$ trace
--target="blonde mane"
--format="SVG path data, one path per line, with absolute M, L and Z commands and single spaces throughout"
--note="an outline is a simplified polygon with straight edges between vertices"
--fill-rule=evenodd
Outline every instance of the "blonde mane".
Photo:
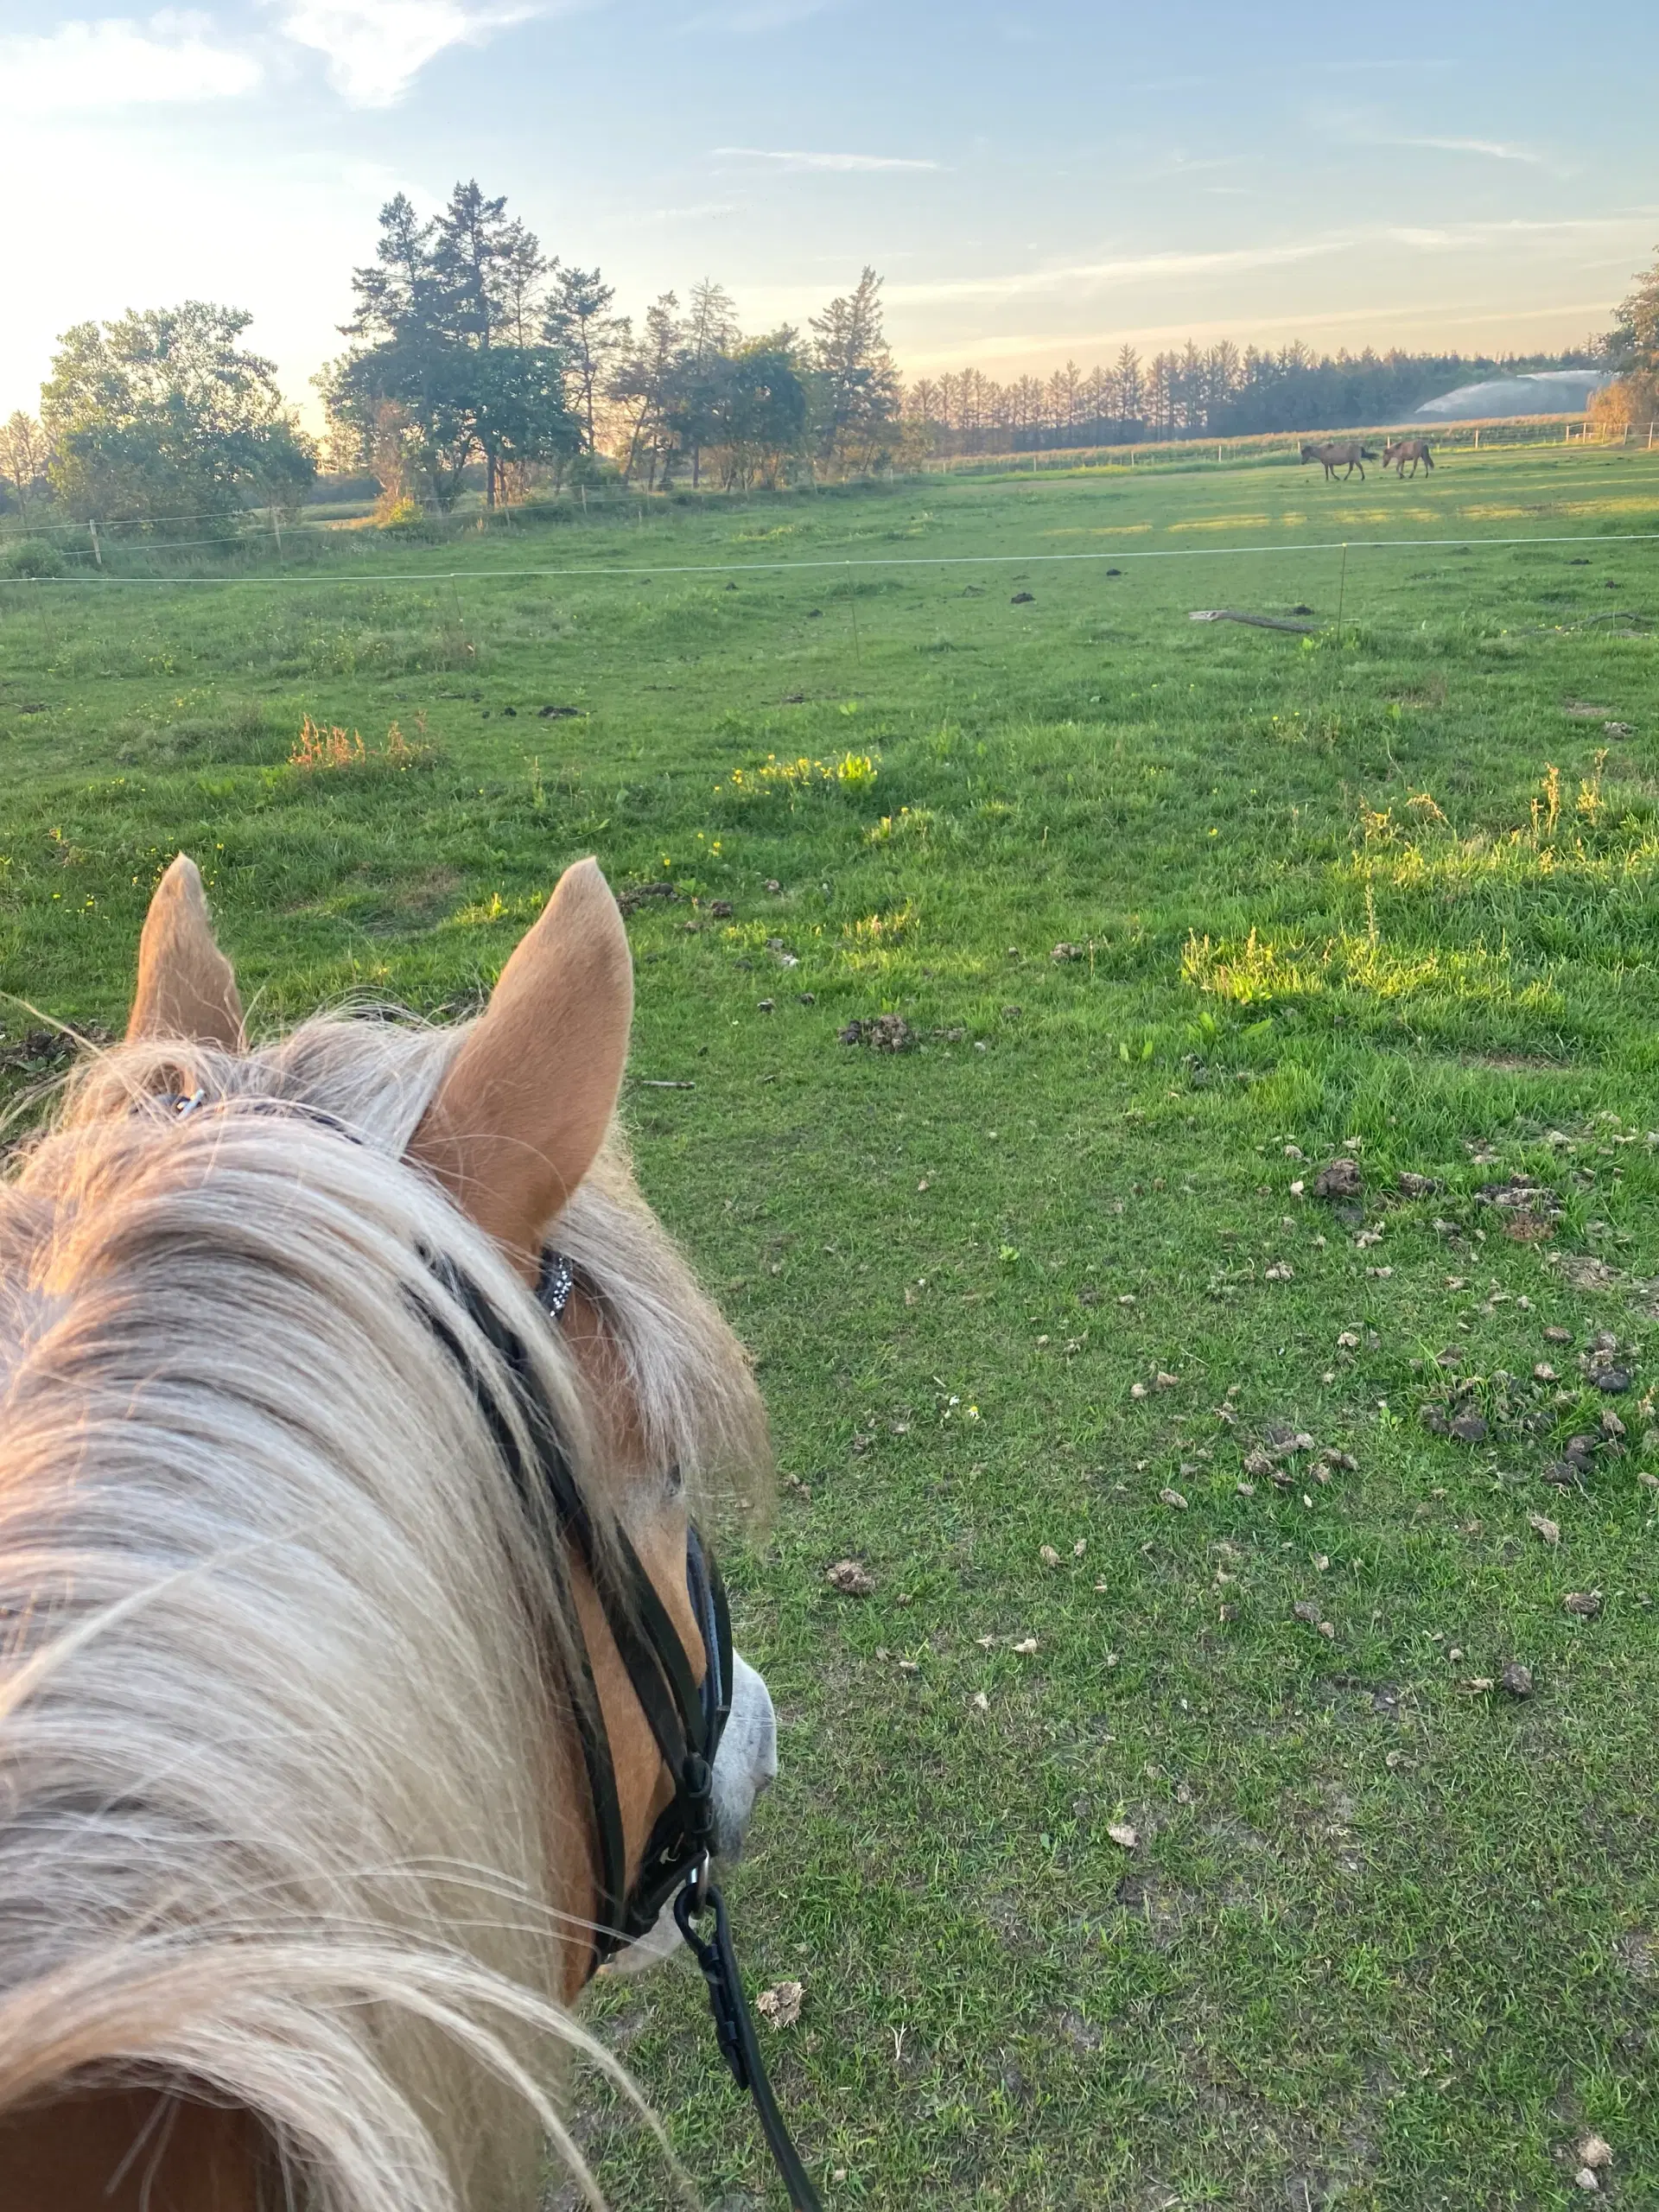
M 553 1999 L 561 1866 L 587 1852 L 587 1801 L 553 1754 L 569 1661 L 563 1587 L 535 1512 L 513 1490 L 468 1382 L 434 1337 L 435 1310 L 486 1378 L 494 1357 L 423 1256 L 443 1254 L 481 1287 L 524 1337 L 601 1528 L 629 1471 L 609 1465 L 579 1370 L 497 1249 L 403 1154 L 462 1032 L 321 1018 L 251 1053 L 141 1042 L 90 1061 L 48 1132 L 22 1151 L 0 1188 L 0 2113 L 71 2082 L 156 2083 L 249 2108 L 271 2139 L 275 2200 L 316 2212 L 471 2212 L 531 2197 L 543 2134 L 595 2204 L 599 2197 L 545 2085 L 561 2048 L 610 2062 Z M 628 1383 L 649 1462 L 702 1483 L 765 1466 L 765 1421 L 743 1353 L 639 1196 L 614 1138 L 553 1232 L 589 1287 Z

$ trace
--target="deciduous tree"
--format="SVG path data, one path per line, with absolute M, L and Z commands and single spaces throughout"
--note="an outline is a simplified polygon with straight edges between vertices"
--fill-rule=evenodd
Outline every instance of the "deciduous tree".
M 281 398 L 272 362 L 243 349 L 238 341 L 253 318 L 247 312 L 199 301 L 172 308 L 134 311 L 111 323 L 84 322 L 64 334 L 42 393 L 42 423 L 54 448 L 48 474 L 56 497 L 77 518 L 147 522 L 158 526 L 228 519 L 253 504 L 297 505 L 315 474 L 315 449 Z
M 8 485 L 26 522 L 31 506 L 44 489 L 50 448 L 41 424 L 23 410 L 18 410 L 0 428 L 0 482 Z
M 675 369 L 682 342 L 677 296 L 671 291 L 664 294 L 647 309 L 641 340 L 618 365 L 608 391 L 621 410 L 624 448 L 621 467 L 624 481 L 631 483 L 642 459 L 648 464 L 648 486 L 671 464 L 674 440 Z
M 1659 418 L 1659 259 L 1656 256 L 1654 266 L 1637 280 L 1635 288 L 1617 310 L 1617 321 L 1605 340 L 1608 359 L 1618 373 L 1614 384 L 1595 397 L 1592 410 L 1599 421 L 1614 425 L 1651 423 Z

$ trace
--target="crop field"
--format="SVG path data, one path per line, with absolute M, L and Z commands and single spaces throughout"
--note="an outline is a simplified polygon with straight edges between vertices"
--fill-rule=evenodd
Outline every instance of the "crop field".
M 595 851 L 631 911 L 639 1007 L 627 1113 L 643 1182 L 758 1355 L 781 1472 L 769 1523 L 725 1540 L 739 1637 L 779 1700 L 783 1772 L 728 1889 L 751 1988 L 801 1981 L 799 2019 L 766 2035 L 779 2098 L 831 2208 L 1539 2208 L 1580 2202 L 1586 2139 L 1599 2195 L 1659 2204 L 1659 454 L 1573 448 L 1452 454 L 1429 480 L 1328 486 L 1294 467 L 918 483 L 556 522 L 423 545 L 359 532 L 284 576 L 0 584 L 0 974 L 3 1082 L 23 1103 L 62 1063 L 48 1023 L 120 1025 L 145 899 L 175 849 L 196 854 L 257 1027 L 352 996 L 448 1015 L 472 1007 L 570 857 Z M 660 2109 L 706 2203 L 735 2212 L 779 2201 L 748 2109 L 720 2069 L 690 1965 L 599 1986 L 589 2011 Z M 644 2131 L 588 2084 L 585 2140 L 619 2206 L 675 2201 Z M 1189 619 L 1214 609 L 1274 616 L 1289 629 Z

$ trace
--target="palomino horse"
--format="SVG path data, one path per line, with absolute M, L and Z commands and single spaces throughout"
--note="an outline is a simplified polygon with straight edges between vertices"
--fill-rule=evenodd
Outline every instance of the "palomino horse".
M 1432 472 L 1434 465 L 1428 440 L 1421 437 L 1385 442 L 1382 455 L 1382 466 L 1385 472 L 1393 466 L 1402 480 L 1406 476 L 1406 462 L 1411 463 L 1410 474 L 1414 477 L 1420 461 L 1427 472 Z
M 598 2204 L 556 2090 L 565 2053 L 581 2050 L 623 2077 L 570 2012 L 597 1959 L 642 1927 L 702 1846 L 732 1851 L 776 1763 L 771 1700 L 722 1635 L 688 1512 L 716 1475 L 766 1481 L 766 1421 L 745 1356 L 637 1192 L 613 1122 L 631 1027 L 632 970 L 621 917 L 594 863 L 572 868 L 508 963 L 484 1014 L 465 1029 L 322 1017 L 250 1049 L 231 969 L 213 941 L 197 870 L 181 856 L 151 902 L 127 1041 L 84 1067 L 56 1119 L 0 1182 L 0 2205 L 17 2212 L 488 2212 L 533 2204 L 545 2139 Z M 723 1674 L 730 1722 L 704 1735 L 694 1709 Z
M 1358 441 L 1303 443 L 1299 449 L 1301 463 L 1315 461 L 1323 463 L 1326 482 L 1332 480 L 1338 468 L 1344 467 L 1345 481 L 1357 468 L 1363 482 L 1365 474 L 1363 463 L 1368 460 L 1374 461 L 1378 457 Z

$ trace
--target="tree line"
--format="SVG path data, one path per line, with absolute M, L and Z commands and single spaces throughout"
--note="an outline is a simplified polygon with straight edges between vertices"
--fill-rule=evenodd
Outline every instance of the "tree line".
M 584 485 L 608 477 L 662 492 L 680 482 L 739 489 L 863 472 L 913 459 L 919 449 L 901 410 L 901 382 L 883 330 L 880 278 L 871 268 L 802 329 L 743 334 L 731 297 L 711 279 L 658 298 L 635 326 L 601 272 L 547 255 L 533 232 L 471 180 L 426 220 L 402 194 L 382 208 L 372 260 L 354 270 L 346 348 L 315 379 L 327 413 L 327 437 L 314 441 L 280 396 L 272 364 L 242 346 L 248 314 L 199 302 L 79 326 L 65 334 L 42 393 L 39 419 L 18 411 L 0 431 L 0 497 L 26 517 L 50 509 L 78 521 L 208 534 L 255 506 L 289 510 L 302 505 L 321 466 L 375 479 L 384 518 L 448 509 L 475 480 L 488 509 L 547 486 Z
M 807 324 L 745 334 L 728 294 L 710 278 L 652 302 L 636 324 L 598 269 L 563 262 L 474 180 L 427 219 L 400 194 L 381 210 L 372 260 L 354 270 L 344 349 L 316 378 L 328 425 L 322 442 L 310 437 L 279 391 L 273 364 L 243 346 L 248 313 L 199 301 L 78 326 L 63 334 L 35 416 L 19 410 L 0 429 L 0 511 L 198 536 L 232 531 L 250 508 L 297 511 L 321 467 L 374 480 L 383 519 L 449 508 L 475 482 L 488 509 L 537 491 L 615 480 L 649 489 L 774 486 L 912 465 L 924 455 L 1311 430 L 1397 420 L 1460 381 L 1523 367 L 1611 362 L 1630 410 L 1659 406 L 1659 262 L 1623 304 L 1608 339 L 1548 361 L 1391 352 L 1318 355 L 1300 343 L 1267 351 L 1224 340 L 1142 356 L 1126 343 L 1110 365 L 999 384 L 975 368 L 903 385 L 884 332 L 880 278 L 871 268 Z
M 1401 421 L 1425 402 L 1466 381 L 1531 368 L 1597 365 L 1597 349 L 1523 359 L 1373 351 L 1320 356 L 1297 341 L 1274 352 L 1222 340 L 1205 349 L 1193 342 L 1145 358 L 1126 343 L 1110 365 L 1082 371 L 1071 361 L 1044 379 L 1028 376 L 1001 385 L 974 368 L 914 382 L 908 394 L 908 412 L 927 430 L 930 450 L 951 453 L 1024 451 L 1198 436 L 1235 436 L 1347 427 Z

